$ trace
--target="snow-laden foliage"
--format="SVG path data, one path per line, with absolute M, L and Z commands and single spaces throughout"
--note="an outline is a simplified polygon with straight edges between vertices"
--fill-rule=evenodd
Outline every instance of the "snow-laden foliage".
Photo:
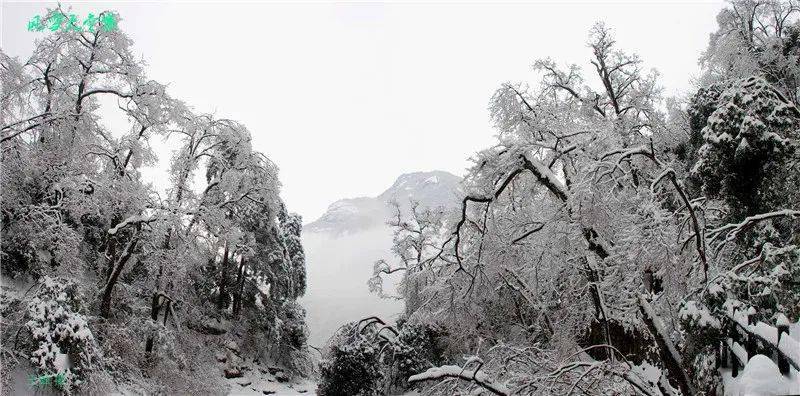
M 80 385 L 84 379 L 86 371 L 93 367 L 95 355 L 95 340 L 84 315 L 79 313 L 81 301 L 77 294 L 76 285 L 63 279 L 43 277 L 37 294 L 30 302 L 27 309 L 25 325 L 37 347 L 30 354 L 30 361 L 40 375 L 63 374 L 64 382 L 57 385 L 67 392 L 75 385 Z
M 704 143 L 698 150 L 698 159 L 693 171 L 699 175 L 705 188 L 704 192 L 710 198 L 724 198 L 732 209 L 738 214 L 751 215 L 779 208 L 788 192 L 796 185 L 797 177 L 785 177 L 784 170 L 792 158 L 796 158 L 800 113 L 794 105 L 764 79 L 759 77 L 750 77 L 734 83 L 715 100 L 715 109 L 708 118 L 702 131 Z

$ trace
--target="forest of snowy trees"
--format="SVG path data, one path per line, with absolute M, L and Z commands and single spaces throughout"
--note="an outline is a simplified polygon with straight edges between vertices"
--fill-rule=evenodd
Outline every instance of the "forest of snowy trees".
M 218 353 L 202 335 L 242 334 L 234 349 L 245 355 L 272 359 L 299 374 L 310 372 L 303 313 L 295 300 L 305 292 L 304 252 L 300 243 L 301 218 L 288 212 L 280 197 L 277 165 L 251 147 L 251 133 L 236 121 L 195 112 L 189 105 L 166 94 L 164 84 L 148 79 L 141 61 L 134 58 L 130 40 L 122 31 L 98 28 L 91 31 L 58 31 L 39 41 L 30 59 L 21 61 L 2 54 L 2 274 L 2 348 L 4 389 L 10 385 L 17 369 L 36 375 L 63 374 L 55 388 L 66 393 L 101 394 L 120 391 L 120 384 L 134 393 L 202 394 L 223 392 L 201 358 Z M 170 164 L 168 193 L 163 197 L 141 178 L 140 168 L 154 161 L 152 146 L 166 137 L 178 143 Z M 112 133 L 100 117 L 102 97 L 125 114 L 129 124 L 123 133 Z M 225 376 L 236 376 L 241 368 L 228 357 Z M 60 11 L 54 9 L 44 20 Z
M 534 62 L 540 81 L 503 83 L 489 100 L 489 112 L 498 140 L 473 156 L 457 211 L 402 202 L 388 222 L 394 231 L 393 256 L 377 261 L 364 287 L 386 298 L 401 298 L 405 310 L 399 319 L 370 316 L 342 326 L 318 353 L 308 347 L 304 310 L 297 302 L 306 292 L 306 262 L 301 240 L 302 220 L 279 198 L 278 166 L 252 147 L 251 133 L 240 122 L 199 112 L 167 92 L 166 85 L 149 79 L 124 30 L 57 31 L 38 41 L 29 60 L 1 54 L 0 142 L 2 165 L 1 341 L 3 389 L 12 389 L 32 376 L 62 375 L 51 391 L 67 394 L 226 394 L 225 378 L 237 378 L 260 362 L 270 362 L 269 373 L 316 380 L 318 395 L 454 394 L 517 395 L 717 395 L 800 393 L 800 107 L 800 3 L 738 0 L 727 4 L 700 60 L 703 71 L 689 97 L 673 99 L 662 94 L 657 71 L 646 70 L 640 58 L 616 44 L 612 27 L 598 22 L 588 33 L 585 64 L 567 65 L 546 57 Z M 153 146 L 164 141 L 175 143 L 165 195 L 142 178 L 142 169 L 156 162 Z M 109 105 L 125 116 L 126 130 L 112 130 L 103 117 Z M 388 275 L 403 274 L 397 291 L 383 283 Z
M 798 87 L 800 80 L 800 8 L 792 3 L 735 1 L 717 17 L 719 25 L 700 61 L 704 69 L 695 93 L 685 100 L 662 97 L 656 72 L 644 70 L 641 59 L 616 45 L 611 29 L 598 22 L 589 32 L 587 65 L 562 65 L 549 57 L 535 62 L 541 82 L 503 84 L 491 99 L 490 113 L 498 134 L 498 144 L 476 154 L 465 180 L 466 195 L 459 211 L 448 216 L 435 209 L 413 210 L 408 217 L 389 220 L 395 231 L 394 259 L 377 261 L 370 288 L 383 294 L 382 275 L 404 272 L 401 290 L 406 312 L 395 326 L 373 317 L 341 328 L 321 364 L 321 390 L 327 394 L 386 394 L 421 385 L 426 394 L 641 394 L 648 395 L 709 394 L 797 394 L 800 345 L 795 339 L 776 333 L 800 316 L 800 173 Z M 754 384 L 731 377 L 750 358 L 768 368 L 776 363 L 762 357 L 778 360 L 783 376 L 758 378 L 774 388 L 746 388 Z

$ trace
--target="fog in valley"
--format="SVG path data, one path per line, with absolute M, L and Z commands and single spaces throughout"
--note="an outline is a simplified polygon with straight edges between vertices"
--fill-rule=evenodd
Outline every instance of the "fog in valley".
M 309 344 L 322 347 L 331 335 L 343 324 L 370 316 L 377 316 L 393 321 L 404 308 L 400 300 L 382 298 L 368 290 L 367 283 L 373 272 L 373 263 L 379 259 L 389 257 L 392 240 L 391 231 L 388 226 L 373 228 L 346 235 L 334 236 L 326 234 L 305 233 L 302 239 L 306 252 L 309 290 L 300 301 L 306 309 L 310 333 Z M 399 276 L 395 276 L 390 279 L 394 281 L 399 280 Z

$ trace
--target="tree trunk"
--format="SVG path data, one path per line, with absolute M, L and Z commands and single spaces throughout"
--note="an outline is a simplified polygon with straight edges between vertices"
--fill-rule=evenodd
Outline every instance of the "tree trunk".
M 151 319 L 156 323 L 160 312 L 159 297 L 161 293 L 161 280 L 164 270 L 164 263 L 160 262 L 159 267 L 151 302 Z M 180 174 L 179 180 L 177 184 L 177 193 L 174 205 L 180 209 L 182 201 L 184 187 L 188 178 L 188 169 L 184 168 Z M 162 250 L 166 252 L 170 250 L 171 246 L 171 236 L 174 231 L 174 227 L 169 227 L 164 236 L 164 240 L 162 244 Z M 154 347 L 154 334 L 152 333 L 147 336 L 145 351 L 146 356 L 149 360 Z
M 100 312 L 102 317 L 108 318 L 110 314 L 111 299 L 114 287 L 125 265 L 132 255 L 138 239 L 134 236 L 128 244 L 123 252 L 121 257 L 117 260 L 104 288 L 101 300 Z
M 227 303 L 226 301 L 227 295 L 228 273 L 228 267 L 229 257 L 228 259 L 229 249 L 226 241 L 221 267 L 219 285 L 219 291 L 217 303 L 217 309 L 221 311 L 227 307 Z
M 245 262 L 244 258 L 240 258 L 240 263 L 237 272 L 236 291 L 234 295 L 233 304 L 233 311 L 234 317 L 238 318 L 241 311 L 242 297 L 244 286 L 244 282 Z
M 158 314 L 159 316 L 160 306 L 159 301 L 161 296 L 158 292 L 153 294 L 151 302 L 151 319 L 155 322 L 157 322 Z M 146 342 L 146 346 L 145 351 L 146 356 L 150 357 L 153 350 L 154 344 L 154 337 L 151 333 Z

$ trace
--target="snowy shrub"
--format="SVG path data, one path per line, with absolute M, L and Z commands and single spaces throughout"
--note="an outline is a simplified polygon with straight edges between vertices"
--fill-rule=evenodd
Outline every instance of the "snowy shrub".
M 320 393 L 328 395 L 347 394 L 381 394 L 399 392 L 409 388 L 408 378 L 428 369 L 445 363 L 445 349 L 443 342 L 448 333 L 444 328 L 436 324 L 411 322 L 399 319 L 396 329 L 385 325 L 381 322 L 365 319 L 358 323 L 351 323 L 342 327 L 332 340 L 321 364 L 321 374 Z
M 30 354 L 30 361 L 42 375 L 65 373 L 66 380 L 63 384 L 63 390 L 68 391 L 75 385 L 81 384 L 86 378 L 87 370 L 91 368 L 95 354 L 94 337 L 89 327 L 85 316 L 77 312 L 79 308 L 79 301 L 74 283 L 65 280 L 44 277 L 39 293 L 28 304 L 26 326 L 34 340 L 36 349 Z
M 281 364 L 294 373 L 302 375 L 309 375 L 313 369 L 313 365 L 310 359 L 307 343 L 308 336 L 307 329 L 305 322 L 305 311 L 300 305 L 293 301 L 283 303 L 279 310 L 279 316 L 275 321 L 271 344 L 273 344 L 272 353 L 276 361 Z
M 405 389 L 408 385 L 407 379 L 411 376 L 423 372 L 431 367 L 444 364 L 445 349 L 442 344 L 442 338 L 448 334 L 443 327 L 433 324 L 398 321 L 399 334 L 391 345 L 391 356 L 387 356 L 393 365 L 391 384 Z
M 725 87 L 715 84 L 705 87 L 701 87 L 691 98 L 686 111 L 689 118 L 689 125 L 692 131 L 691 142 L 697 148 L 702 142 L 702 130 L 706 125 L 709 118 L 716 109 L 719 98 Z
M 698 389 L 712 389 L 717 385 L 718 377 L 716 371 L 715 346 L 719 345 L 724 334 L 723 323 L 726 323 L 722 316 L 715 315 L 703 304 L 696 301 L 687 301 L 678 312 L 680 324 L 684 332 L 683 354 L 694 363 L 686 368 L 691 372 L 694 382 Z
M 710 284 L 702 294 L 702 299 L 685 301 L 679 312 L 680 323 L 685 336 L 684 357 L 693 362 L 692 366 L 687 366 L 698 389 L 709 394 L 716 394 L 721 386 L 720 379 L 716 369 L 716 347 L 722 344 L 727 336 L 725 327 L 730 323 L 727 313 L 735 309 L 740 311 L 749 310 L 755 314 L 756 319 L 769 323 L 776 314 L 784 314 L 796 319 L 800 302 L 795 281 L 800 273 L 800 251 L 793 245 L 782 247 L 775 247 L 769 240 L 777 242 L 779 238 L 771 224 L 767 224 L 756 227 L 741 245 L 749 244 L 751 248 L 748 255 L 759 257 L 758 265 L 744 266 L 739 265 Z
M 379 356 L 381 350 L 370 337 L 358 333 L 356 324 L 352 323 L 343 327 L 332 339 L 331 344 L 326 352 L 320 365 L 320 380 L 317 393 L 325 396 L 374 395 L 382 394 L 384 377 L 381 368 Z
M 99 326 L 96 330 L 99 347 L 103 352 L 103 367 L 110 372 L 114 373 L 115 377 L 129 378 L 137 376 L 139 368 L 139 362 L 143 353 L 141 346 L 141 340 L 146 331 L 142 330 L 150 326 L 148 321 L 137 321 L 126 325 L 112 324 L 107 323 L 103 326 Z
M 284 304 L 283 315 L 279 328 L 280 339 L 288 346 L 295 349 L 299 349 L 306 345 L 307 339 L 306 325 L 304 320 L 305 316 L 305 311 L 300 305 L 295 302 L 288 302 Z

